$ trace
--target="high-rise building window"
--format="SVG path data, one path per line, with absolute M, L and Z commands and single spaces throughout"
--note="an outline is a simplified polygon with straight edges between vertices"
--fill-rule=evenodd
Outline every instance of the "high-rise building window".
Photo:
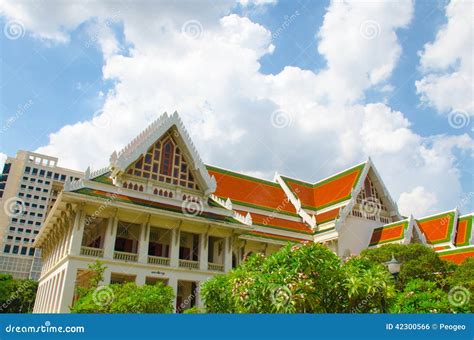
M 18 254 L 19 248 L 19 246 L 14 246 L 12 252 L 14 254 Z
M 27 253 L 28 248 L 26 247 L 22 247 L 21 252 L 22 255 L 26 255 Z
M 7 244 L 6 244 L 4 248 L 4 253 L 10 253 L 11 247 L 11 245 Z

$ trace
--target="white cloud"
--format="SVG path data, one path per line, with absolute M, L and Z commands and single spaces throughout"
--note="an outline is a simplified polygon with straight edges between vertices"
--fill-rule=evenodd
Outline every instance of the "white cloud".
M 3 153 L 0 152 L 0 174 L 3 169 L 4 164 L 7 158 L 7 155 Z
M 122 15 L 126 41 L 132 46 L 126 55 L 116 54 L 116 41 L 108 35 L 97 37 L 104 54 L 103 78 L 116 80 L 116 86 L 107 94 L 103 110 L 93 119 L 66 126 L 50 135 L 49 143 L 36 151 L 59 156 L 62 165 L 82 169 L 91 164 L 95 168 L 106 165 L 110 154 L 127 143 L 162 112 L 179 110 L 205 162 L 270 178 L 274 171 L 309 180 L 317 180 L 371 156 L 395 199 L 419 186 L 426 188 L 438 199 L 435 208 L 451 207 L 462 195 L 454 152 L 472 152 L 472 141 L 467 135 L 458 137 L 441 136 L 423 137 L 415 133 L 404 115 L 381 103 L 364 104 L 364 92 L 369 89 L 390 88 L 389 80 L 402 51 L 395 32 L 409 24 L 414 6 L 410 1 L 401 2 L 396 6 L 390 2 L 338 2 L 330 3 L 318 36 L 318 50 L 327 59 L 327 67 L 319 71 L 304 70 L 289 65 L 276 75 L 265 75 L 260 72 L 259 58 L 273 51 L 271 31 L 247 18 L 227 13 L 233 4 L 222 5 L 219 9 L 202 5 L 183 14 L 180 7 L 165 6 L 162 11 L 153 10 L 153 21 L 149 17 L 151 9 L 144 5 Z M 197 19 L 203 29 L 191 38 L 182 32 L 183 24 L 191 19 Z M 271 120 L 278 109 L 288 124 L 280 129 Z M 376 33 L 372 38 L 365 25 L 375 23 Z
M 474 31 L 472 27 L 472 3 L 468 1 L 452 0 L 446 8 L 447 23 L 438 31 L 435 41 L 425 45 L 423 50 L 420 54 L 420 60 L 421 68 L 425 75 L 422 79 L 416 82 L 416 87 L 423 103 L 435 107 L 439 112 L 462 111 L 474 116 L 473 71 L 473 53 Z
M 416 218 L 420 218 L 428 215 L 434 212 L 433 208 L 437 202 L 436 196 L 421 186 L 417 186 L 410 192 L 405 192 L 401 194 L 398 203 L 399 209 L 401 214 L 407 216 L 411 214 Z

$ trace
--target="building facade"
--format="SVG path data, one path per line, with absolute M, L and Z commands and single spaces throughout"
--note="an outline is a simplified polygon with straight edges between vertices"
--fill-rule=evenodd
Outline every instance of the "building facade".
M 18 151 L 16 157 L 7 157 L 0 179 L 0 205 L 4 208 L 0 210 L 0 272 L 12 274 L 14 278 L 38 280 L 41 269 L 41 258 L 40 251 L 35 250 L 33 243 L 42 226 L 48 212 L 54 204 L 66 180 L 76 180 L 82 177 L 82 173 L 57 166 L 58 158 L 25 151 Z
M 98 260 L 105 264 L 104 284 L 132 281 L 140 285 L 161 281 L 172 287 L 175 293 L 177 312 L 202 303 L 198 289 L 204 281 L 217 274 L 229 271 L 252 253 L 271 254 L 289 242 L 321 242 L 342 257 L 357 254 L 372 242 L 375 247 L 374 233 L 381 228 L 403 220 L 371 160 L 362 163 L 313 184 L 276 173 L 273 182 L 203 163 L 177 113 L 170 116 L 164 114 L 120 151 L 111 154 L 108 167 L 95 171 L 86 170 L 84 178 L 66 182 L 35 241 L 35 246 L 42 249 L 43 265 L 34 309 L 36 313 L 66 313 L 75 300 L 77 287 L 86 286 L 90 275 L 88 265 Z

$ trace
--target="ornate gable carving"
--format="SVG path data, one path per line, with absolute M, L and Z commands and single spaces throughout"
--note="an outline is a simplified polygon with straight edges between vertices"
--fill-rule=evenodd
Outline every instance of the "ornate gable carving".
M 189 165 L 180 147 L 173 137 L 172 133 L 168 131 L 164 136 L 153 144 L 147 151 L 145 155 L 140 156 L 138 160 L 133 163 L 126 169 L 125 174 L 129 176 L 139 177 L 148 180 L 156 181 L 175 186 L 180 186 L 189 190 L 200 190 L 199 186 L 192 173 Z
M 384 223 L 392 223 L 388 209 L 380 197 L 379 193 L 376 187 L 371 179 L 369 175 L 367 175 L 358 196 L 357 197 L 355 206 L 352 212 L 352 215 L 372 220 L 379 220 Z

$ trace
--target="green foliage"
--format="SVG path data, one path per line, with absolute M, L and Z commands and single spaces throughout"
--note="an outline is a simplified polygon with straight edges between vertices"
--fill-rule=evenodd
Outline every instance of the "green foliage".
M 420 244 L 401 245 L 395 244 L 389 244 L 379 248 L 362 250 L 361 256 L 382 264 L 390 260 L 393 254 L 398 261 L 401 262 L 401 269 L 396 282 L 397 288 L 403 290 L 407 283 L 415 279 L 420 279 L 435 282 L 440 288 L 444 287 L 446 279 L 457 265 L 441 260 L 436 252 L 430 248 Z
M 171 287 L 167 286 L 160 282 L 153 285 L 138 286 L 134 283 L 115 284 L 99 286 L 100 282 L 103 281 L 103 274 L 106 268 L 99 260 L 94 263 L 89 265 L 92 275 L 85 287 L 79 287 L 77 291 L 79 295 L 79 299 L 74 304 L 71 308 L 71 312 L 76 313 L 172 313 L 174 309 L 174 293 Z
M 213 278 L 206 282 L 201 289 L 207 312 L 216 313 L 325 313 L 344 312 L 348 311 L 349 305 L 345 285 L 348 274 L 342 267 L 340 259 L 332 252 L 322 245 L 310 243 L 303 245 L 288 245 L 277 252 L 265 258 L 259 254 L 253 255 L 239 267 L 227 274 Z M 367 291 L 372 292 L 372 288 Z
M 345 290 L 343 295 L 347 296 L 348 306 L 346 307 L 348 312 L 354 313 L 385 312 L 387 305 L 394 296 L 395 292 L 394 286 L 393 277 L 383 265 L 374 262 L 366 258 L 354 257 L 344 264 L 343 269 L 345 276 L 343 286 Z
M 467 312 L 474 313 L 474 258 L 467 258 L 464 262 L 456 267 L 452 274 L 448 277 L 446 281 L 449 288 L 451 292 L 459 291 L 460 287 L 465 290 L 464 295 L 468 296 L 469 299 L 465 298 L 465 307 Z M 461 298 L 464 296 L 461 294 Z
M 403 291 L 398 294 L 392 308 L 392 312 L 399 313 L 451 313 L 456 310 L 450 303 L 448 299 L 448 294 L 440 288 L 438 288 L 436 283 L 420 279 L 414 279 L 408 283 Z
M 31 280 L 14 280 L 11 275 L 0 274 L 0 313 L 31 313 L 33 309 L 38 283 L 38 282 Z
M 205 310 L 196 306 L 195 306 L 188 309 L 184 310 L 183 314 L 201 314 L 205 313 Z
M 172 288 L 159 282 L 155 285 L 150 285 L 138 286 L 134 283 L 114 284 L 91 289 L 75 303 L 71 310 L 74 313 L 173 313 L 173 308 L 174 294 Z
M 210 280 L 204 283 L 201 289 L 201 296 L 204 300 L 208 302 L 206 306 L 206 311 L 210 313 L 229 313 L 235 310 L 234 302 L 233 300 L 230 281 L 231 275 L 218 275 Z

